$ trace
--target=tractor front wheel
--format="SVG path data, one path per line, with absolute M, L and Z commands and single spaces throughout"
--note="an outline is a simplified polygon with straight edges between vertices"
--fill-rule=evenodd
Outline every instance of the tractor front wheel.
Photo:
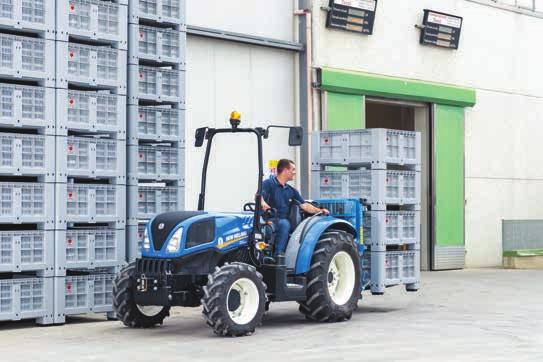
M 170 307 L 158 306 L 141 306 L 136 304 L 134 298 L 134 290 L 136 285 L 135 276 L 135 263 L 131 263 L 123 269 L 117 276 L 114 282 L 113 289 L 113 305 L 114 311 L 118 319 L 122 321 L 127 326 L 133 328 L 149 328 L 158 324 L 162 324 L 164 319 L 169 315 Z
M 262 280 L 262 275 L 251 265 L 236 262 L 217 267 L 215 272 L 209 275 L 207 285 L 203 287 L 204 295 L 201 301 L 203 308 L 203 315 L 208 325 L 213 328 L 214 333 L 221 336 L 243 336 L 254 333 L 256 326 L 260 324 L 265 311 L 266 297 L 266 286 Z
M 360 265 L 357 247 L 351 234 L 341 231 L 332 231 L 322 234 L 316 246 L 311 261 L 311 267 L 307 274 L 307 281 L 306 300 L 300 303 L 300 310 L 308 319 L 321 322 L 336 322 L 350 319 L 360 296 Z

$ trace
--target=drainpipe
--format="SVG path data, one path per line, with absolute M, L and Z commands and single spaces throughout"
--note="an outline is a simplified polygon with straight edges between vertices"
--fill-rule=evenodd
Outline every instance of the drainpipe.
M 312 66 L 312 17 L 310 9 L 303 9 L 294 11 L 294 15 L 300 17 L 299 29 L 300 39 L 299 41 L 304 44 L 304 52 L 300 54 L 299 68 L 300 86 L 300 122 L 305 131 L 303 144 L 301 150 L 301 160 L 300 171 L 301 181 L 300 186 L 302 194 L 307 197 L 310 191 L 311 164 L 310 157 L 311 146 L 310 141 L 310 135 L 313 130 L 313 109 Z

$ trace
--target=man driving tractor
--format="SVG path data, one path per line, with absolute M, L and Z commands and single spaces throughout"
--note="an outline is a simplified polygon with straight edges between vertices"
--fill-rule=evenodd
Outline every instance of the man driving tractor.
M 285 252 L 291 227 L 289 219 L 289 212 L 292 203 L 298 204 L 301 210 L 309 214 L 323 213 L 328 216 L 329 212 L 327 209 L 320 209 L 305 201 L 297 190 L 288 184 L 288 182 L 294 180 L 296 173 L 296 168 L 293 161 L 286 159 L 280 159 L 277 165 L 277 176 L 265 180 L 262 185 L 262 210 L 266 211 L 272 208 L 276 210 L 276 214 L 272 221 L 274 225 L 276 234 L 275 237 L 275 255 L 283 254 Z

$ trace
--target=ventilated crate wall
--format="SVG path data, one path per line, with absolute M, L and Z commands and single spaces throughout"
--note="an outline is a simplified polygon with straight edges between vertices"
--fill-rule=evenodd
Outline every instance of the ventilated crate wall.
M 54 309 L 55 313 L 54 320 L 55 323 L 64 323 L 66 316 L 73 315 L 91 313 L 112 312 L 112 295 L 113 281 L 115 277 L 115 273 L 96 273 L 96 274 L 60 277 L 55 278 L 54 299 Z
M 6 0 L 0 1 L 0 29 L 20 31 L 19 30 L 35 32 L 43 38 L 54 40 L 55 36 L 55 0 L 34 0 L 30 1 Z
M 314 198 L 360 198 L 365 199 L 371 204 L 372 210 L 386 210 L 386 205 L 412 205 L 418 209 L 420 206 L 420 173 L 413 171 L 381 170 L 350 170 L 346 171 L 313 171 L 312 194 Z
M 37 324 L 49 324 L 53 322 L 53 284 L 54 278 L 26 278 L 21 277 L 17 278 L 0 280 L 0 321 L 14 321 L 24 319 L 36 319 Z
M 54 265 L 54 230 L 42 230 L 24 231 L 18 230 L 16 231 L 0 231 L 0 273 L 14 273 L 30 271 L 36 272 L 41 276 L 52 276 Z
M 125 233 L 124 229 L 116 229 L 100 227 L 85 228 L 62 230 L 57 230 L 55 234 L 55 239 L 56 245 L 55 268 L 57 276 L 65 276 L 68 269 L 82 269 L 93 270 L 98 268 L 117 267 L 124 264 L 125 256 Z
M 184 209 L 185 127 L 185 69 L 186 45 L 185 0 L 147 0 L 130 2 L 128 36 L 129 45 L 128 64 L 128 117 L 132 121 L 127 128 L 127 171 L 129 190 L 127 209 L 128 213 L 127 246 L 128 259 L 132 260 L 139 255 L 140 239 L 138 229 L 158 213 Z
M 319 170 L 322 165 L 367 165 L 374 169 L 386 169 L 388 164 L 407 166 L 413 169 L 420 170 L 421 162 L 421 146 L 420 133 L 416 132 L 382 129 L 363 129 L 347 131 L 325 131 L 314 133 L 312 140 L 312 168 Z
M 410 250 L 406 251 L 375 251 L 365 254 L 363 260 L 363 272 L 370 271 L 371 277 L 371 282 L 370 287 L 373 294 L 383 294 L 386 288 L 394 285 L 405 284 L 408 291 L 414 291 L 419 289 L 420 285 L 420 250 Z
M 0 33 L 0 51 L 2 55 L 0 59 L 0 77 L 5 79 L 35 81 L 46 87 L 54 87 L 55 79 L 55 45 L 54 41 L 41 39 L 28 36 L 23 36 Z
M 367 211 L 364 216 L 364 244 L 371 246 L 372 251 L 385 251 L 387 245 L 416 245 L 420 243 L 420 211 Z
M 54 105 L 55 99 L 55 91 L 51 88 L 4 83 L 0 83 L 0 126 L 14 128 L 14 133 L 19 129 L 38 129 L 41 134 L 51 135 L 55 135 L 55 109 Z
M 54 154 L 54 148 L 55 140 L 54 136 L 48 136 L 24 134 L 6 133 L 0 133 L 0 175 L 5 176 L 37 176 L 43 181 L 50 182 L 54 182 L 55 174 L 54 157 L 50 157 Z
M 131 225 L 127 226 L 127 241 L 132 241 L 132 247 L 127 249 L 127 258 L 128 262 L 130 262 L 141 256 L 141 248 L 143 243 L 145 227 L 146 227 L 146 222 L 140 222 L 136 225 Z

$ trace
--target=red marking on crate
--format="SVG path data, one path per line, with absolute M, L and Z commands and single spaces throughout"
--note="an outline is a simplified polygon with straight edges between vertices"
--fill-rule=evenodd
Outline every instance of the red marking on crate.
M 143 233 L 139 232 L 138 234 L 138 238 L 141 239 L 143 238 Z
M 70 11 L 73 12 L 75 11 L 75 5 L 74 4 L 70 4 Z
M 389 181 L 388 177 L 387 179 L 386 177 L 386 183 L 390 182 Z
M 73 51 L 70 51 L 69 56 L 70 58 L 74 58 L 75 54 Z
M 139 159 L 142 160 L 145 158 L 144 155 L 144 153 L 139 153 Z
M 140 35 L 140 39 L 144 39 L 145 37 L 144 33 L 142 32 L 140 32 L 139 35 Z
M 75 146 L 72 144 L 68 144 L 67 149 L 69 154 L 73 154 L 75 150 Z
M 144 118 L 144 114 L 142 113 L 140 113 L 139 116 L 140 119 L 143 119 Z
M 73 192 L 68 192 L 68 196 L 67 194 L 68 198 L 68 200 L 72 200 L 73 198 Z
M 72 290 L 72 285 L 71 283 L 67 283 L 66 286 L 66 292 L 70 293 Z
M 71 246 L 72 244 L 73 246 L 73 240 L 71 239 L 67 239 L 67 244 Z
M 324 183 L 327 184 L 328 184 L 329 180 L 328 177 L 324 177 L 323 180 Z
M 75 104 L 75 100 L 72 98 L 70 98 L 69 100 L 69 104 L 72 108 Z
M 142 73 L 141 72 L 139 76 L 141 80 L 142 79 L 144 78 L 144 74 Z
M 328 138 L 324 138 L 324 143 L 327 144 L 329 143 L 329 139 Z
M 142 193 L 139 194 L 139 199 L 142 200 L 144 199 L 144 194 Z
M 389 221 L 388 217 L 385 221 L 387 224 Z

